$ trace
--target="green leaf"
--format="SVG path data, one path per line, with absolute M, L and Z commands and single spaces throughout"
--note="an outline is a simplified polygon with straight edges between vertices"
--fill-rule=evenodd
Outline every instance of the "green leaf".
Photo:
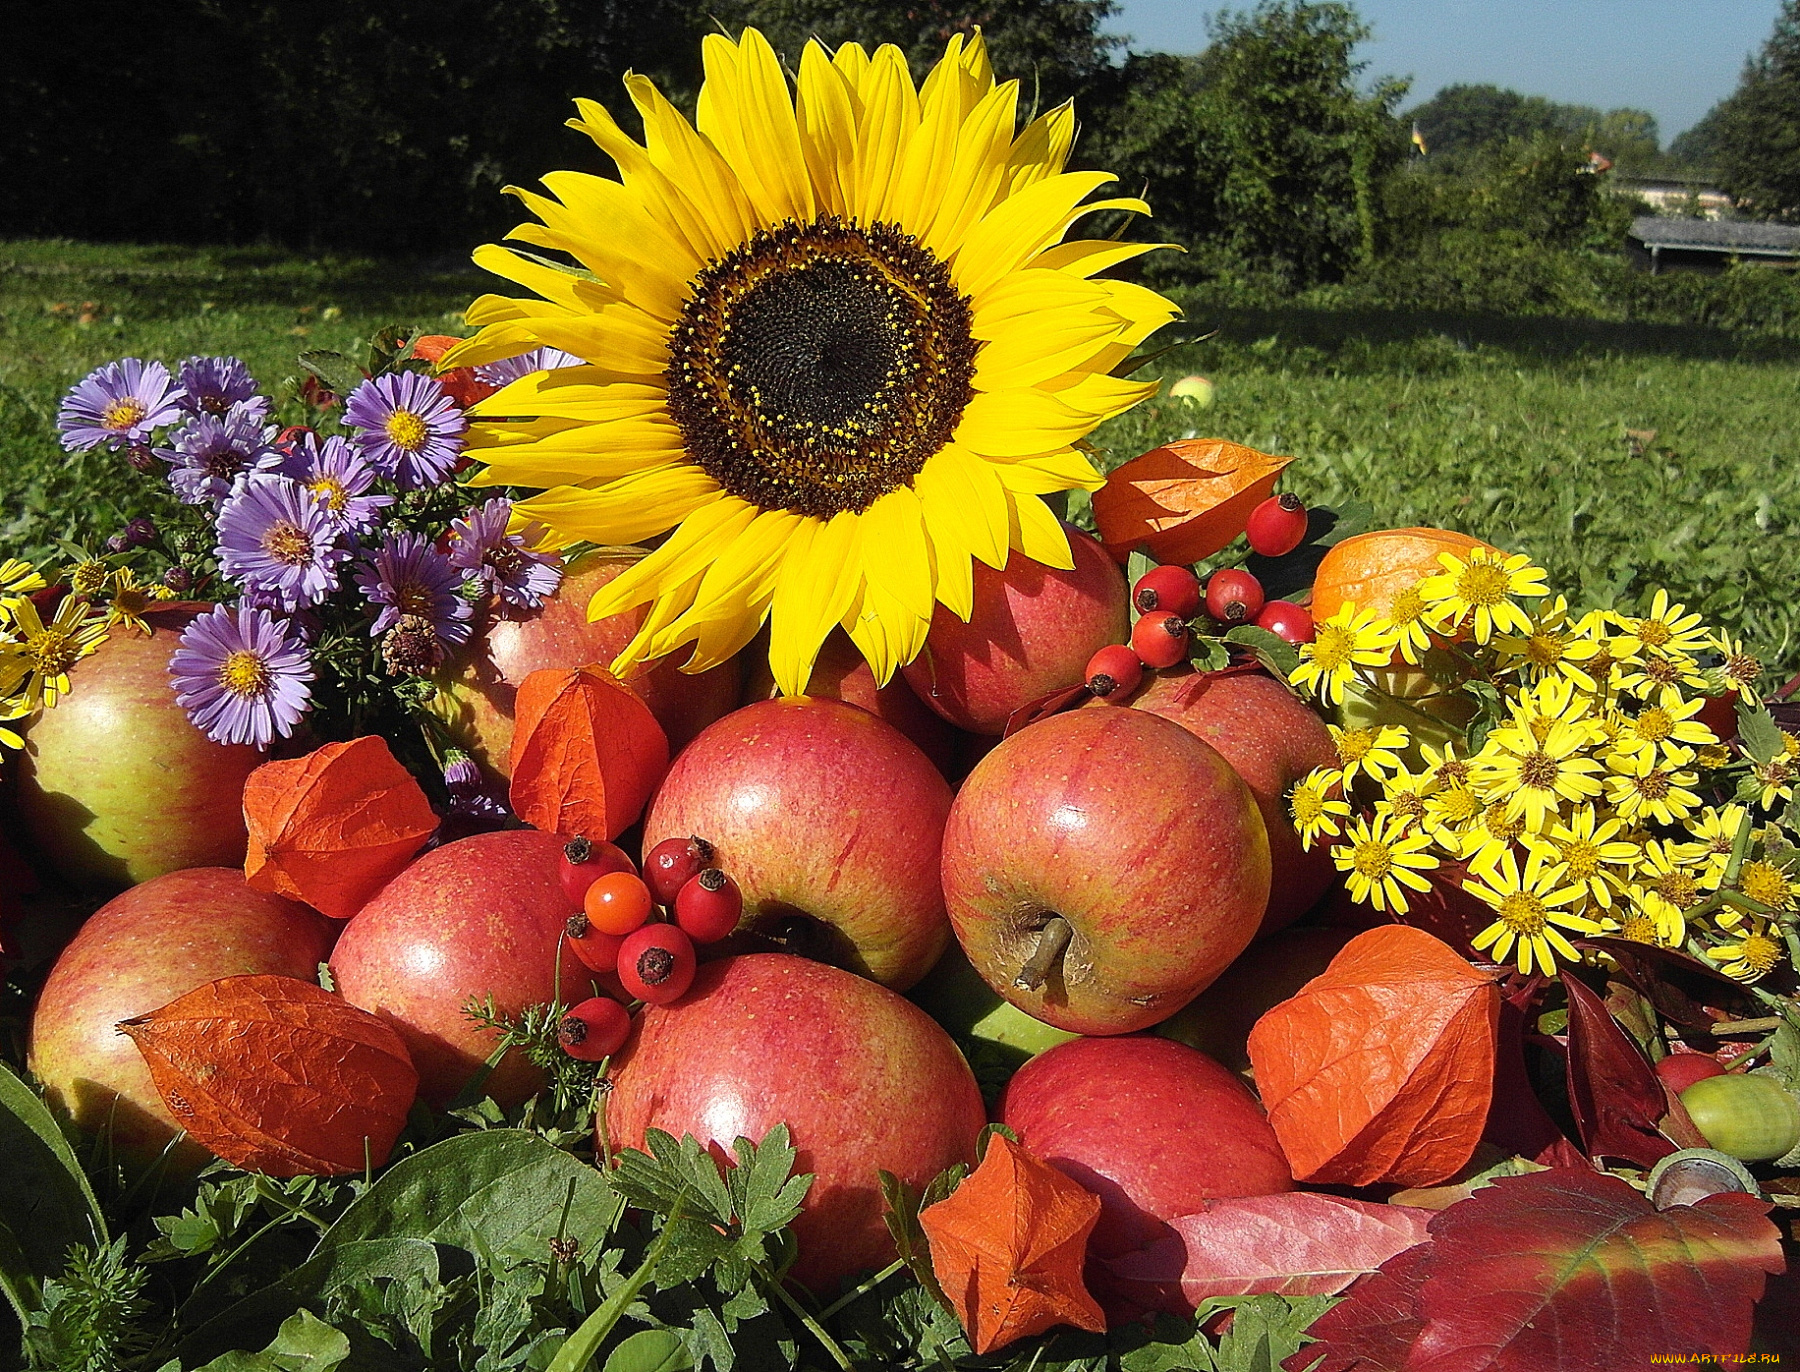
M 503 1261 L 547 1261 L 549 1243 L 561 1234 L 575 1235 L 588 1244 L 611 1232 L 624 1205 L 597 1169 L 523 1130 L 494 1129 L 454 1136 L 392 1165 L 326 1232 L 317 1252 L 376 1238 L 411 1238 L 452 1245 Z
M 785 1124 L 776 1124 L 758 1145 L 740 1137 L 733 1144 L 740 1163 L 726 1175 L 732 1204 L 741 1227 L 748 1232 L 768 1235 L 790 1224 L 797 1215 L 813 1179 L 812 1174 L 791 1175 L 797 1155 Z
M 1190 1319 L 1186 1320 L 1164 1313 L 1157 1315 L 1153 1326 L 1133 1321 L 1113 1333 L 1112 1340 L 1120 1372 L 1216 1372 L 1212 1345 Z
M 1190 662 L 1196 671 L 1207 672 L 1220 670 L 1229 665 L 1229 651 L 1223 639 L 1211 636 L 1195 634 L 1190 637 Z
M 1227 631 L 1224 637 L 1225 641 L 1249 648 L 1259 661 L 1281 680 L 1285 681 L 1299 664 L 1299 653 L 1295 646 L 1269 630 L 1253 625 L 1239 625 Z
M 97 1201 L 72 1150 L 45 1104 L 24 1081 L 0 1064 L 0 1222 L 0 1284 L 23 1325 L 28 1312 L 41 1307 L 41 1284 L 63 1272 L 72 1245 L 86 1244 L 96 1248 L 107 1243 L 107 1229 Z
M 338 352 L 325 350 L 308 350 L 300 353 L 297 360 L 301 366 L 339 397 L 345 397 L 360 384 L 364 378 L 360 367 L 348 357 Z
M 635 1333 L 619 1344 L 607 1358 L 602 1372 L 686 1372 L 694 1366 L 694 1358 L 679 1336 L 667 1329 L 651 1329 Z
M 1739 742 L 1754 761 L 1765 764 L 1780 756 L 1784 749 L 1783 734 L 1767 708 L 1751 708 L 1741 701 L 1737 704 L 1738 734 Z
M 226 1352 L 193 1372 L 332 1372 L 350 1356 L 350 1343 L 346 1336 L 306 1310 L 302 1309 L 282 1323 L 274 1341 L 263 1351 L 256 1353 Z
M 733 1198 L 712 1157 L 691 1134 L 678 1142 L 666 1132 L 650 1128 L 644 1138 L 649 1152 L 627 1149 L 618 1152 L 608 1185 L 627 1201 L 660 1214 L 671 1215 L 679 1208 L 723 1226 L 729 1226 L 733 1217 Z

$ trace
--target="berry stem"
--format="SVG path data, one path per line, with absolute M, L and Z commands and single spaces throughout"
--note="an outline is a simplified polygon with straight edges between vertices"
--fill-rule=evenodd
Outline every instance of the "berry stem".
M 1072 937 L 1072 926 L 1060 915 L 1053 915 L 1039 932 L 1037 947 L 1014 980 L 1014 987 L 1034 992 L 1043 986 L 1051 970 L 1061 958 Z

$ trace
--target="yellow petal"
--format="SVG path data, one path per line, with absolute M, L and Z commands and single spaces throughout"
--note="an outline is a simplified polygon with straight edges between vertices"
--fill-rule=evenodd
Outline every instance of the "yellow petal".
M 729 542 L 753 521 L 760 510 L 735 496 L 720 494 L 685 518 L 664 543 L 598 590 L 589 605 L 589 619 L 601 619 L 662 595 L 669 586 L 683 585 L 691 580 L 696 583 Z
M 906 613 L 929 622 L 934 604 L 934 582 L 931 550 L 926 537 L 924 517 L 918 496 L 910 487 L 900 487 L 881 497 L 861 515 L 866 525 L 862 545 L 864 574 Z
M 991 205 L 1004 177 L 1009 140 L 1016 117 L 1018 83 L 1009 81 L 988 94 L 960 124 L 946 174 L 935 191 L 935 216 L 922 242 L 941 259 L 950 260 L 959 249 L 973 226 Z
M 711 227 L 717 248 L 701 255 L 711 261 L 744 241 L 757 225 L 755 210 L 745 187 L 716 147 L 699 134 L 647 78 L 628 74 L 626 86 L 644 122 L 647 153 L 665 177 L 680 185 Z
M 1057 238 L 1075 206 L 1090 193 L 1114 178 L 1103 172 L 1066 173 L 1036 183 L 1002 201 L 972 228 L 951 266 L 959 290 L 976 297 Z
M 920 122 L 919 103 L 903 55 L 893 45 L 883 45 L 875 54 L 859 84 L 860 103 L 858 117 L 859 154 L 856 193 L 850 207 L 853 217 L 866 224 L 888 218 L 891 187 L 898 177 L 905 151 Z
M 856 552 L 861 531 L 858 515 L 846 512 L 825 523 L 804 520 L 782 565 L 771 608 L 770 662 L 778 687 L 784 695 L 802 694 L 807 688 L 823 640 L 846 613 L 857 589 L 856 575 L 860 567 Z
M 1049 247 L 1032 259 L 1031 267 L 1069 273 L 1086 278 L 1154 250 L 1165 249 L 1185 251 L 1175 244 L 1120 242 L 1112 240 L 1073 240 Z
M 1007 556 L 1009 520 L 1004 490 L 990 463 L 952 444 L 930 458 L 913 483 L 923 503 L 926 521 L 940 550 L 949 540 L 995 569 L 1003 568 Z M 939 556 L 940 574 L 949 563 Z
M 1067 446 L 1090 432 L 1098 421 L 1091 415 L 1064 403 L 1060 398 L 1037 389 L 1025 388 L 1003 391 L 975 393 L 965 407 L 955 435 L 956 443 L 972 452 L 992 458 L 1016 458 L 1042 454 Z
M 1065 529 L 1042 499 L 1034 495 L 1013 495 L 1009 494 L 1009 503 L 1013 517 L 1010 545 L 1037 561 L 1053 568 L 1068 570 L 1074 566 L 1074 560 Z
M 737 45 L 721 34 L 710 34 L 703 40 L 704 81 L 698 103 L 698 130 L 717 147 L 747 193 L 762 225 L 772 228 L 789 220 L 807 224 L 814 216 L 814 200 L 799 137 L 794 107 L 774 51 L 760 32 L 748 27 Z
M 1060 452 L 993 464 L 994 473 L 1009 493 L 1025 495 L 1047 495 L 1074 489 L 1096 491 L 1105 484 L 1105 479 L 1079 450 L 1071 448 Z
M 697 468 L 684 463 L 627 476 L 591 492 L 562 485 L 515 503 L 516 514 L 545 523 L 562 535 L 602 544 L 636 543 L 681 524 L 684 529 L 695 511 L 710 507 L 722 495 L 719 486 Z
M 843 73 L 835 67 L 817 42 L 809 42 L 803 51 L 796 94 L 796 115 L 800 141 L 821 212 L 847 214 L 855 190 L 855 112 L 849 83 Z
M 1005 194 L 1016 194 L 1049 177 L 1062 172 L 1074 139 L 1077 126 L 1072 102 L 1066 101 L 1035 120 L 1022 131 L 1012 146 L 1005 175 Z

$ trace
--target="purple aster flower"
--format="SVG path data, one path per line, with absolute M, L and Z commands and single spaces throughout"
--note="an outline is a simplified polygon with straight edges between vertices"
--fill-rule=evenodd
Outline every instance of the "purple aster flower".
M 198 414 L 172 436 L 173 448 L 157 450 L 160 457 L 171 465 L 170 482 L 185 504 L 212 504 L 215 508 L 230 495 L 238 478 L 248 471 L 276 471 L 284 457 L 271 443 L 272 432 L 254 412 L 235 407 L 224 415 Z
M 338 587 L 338 569 L 351 555 L 338 545 L 338 528 L 326 510 L 300 483 L 275 474 L 255 474 L 243 480 L 221 509 L 217 522 L 219 537 L 217 552 L 222 573 L 228 578 L 280 598 L 282 609 L 290 611 L 321 602 Z
M 498 388 L 538 371 L 585 365 L 583 359 L 559 349 L 548 347 L 540 347 L 521 355 L 477 366 L 473 369 L 477 379 L 491 386 Z
M 107 443 L 137 444 L 147 440 L 153 430 L 181 420 L 184 392 L 173 384 L 163 364 L 127 358 L 98 367 L 68 392 L 58 413 L 58 424 L 64 448 L 69 452 L 85 451 Z
M 461 644 L 469 638 L 472 607 L 458 592 L 458 575 L 445 556 L 435 550 L 423 536 L 408 531 L 391 534 L 357 573 L 357 586 L 373 605 L 382 606 L 371 628 L 371 636 L 379 636 L 398 625 L 414 631 L 416 624 L 401 625 L 402 619 L 419 621 L 444 643 Z
M 280 471 L 295 480 L 315 498 L 339 530 L 365 534 L 375 526 L 381 510 L 395 503 L 393 496 L 369 493 L 377 474 L 362 453 L 341 437 L 330 437 L 321 442 L 309 429 L 293 437 Z
M 561 572 L 556 558 L 528 550 L 522 537 L 507 533 L 512 508 L 511 501 L 496 497 L 468 511 L 464 518 L 452 521 L 449 561 L 463 573 L 465 581 L 478 581 L 484 590 L 515 609 L 537 610 L 561 583 Z
M 256 382 L 245 363 L 234 357 L 196 357 L 185 359 L 180 370 L 180 380 L 185 396 L 183 407 L 188 413 L 223 416 L 236 405 L 242 405 L 246 411 L 266 420 L 271 410 L 270 400 L 257 393 Z
M 216 742 L 266 747 L 277 737 L 288 737 L 310 706 L 309 682 L 314 679 L 305 644 L 285 621 L 262 609 L 218 606 L 189 623 L 169 661 L 169 672 L 178 702 L 195 725 Z
M 504 819 L 509 813 L 506 805 L 494 792 L 476 764 L 466 753 L 452 749 L 447 755 L 449 759 L 443 770 L 443 777 L 448 796 L 448 812 L 453 816 L 466 819 Z
M 434 379 L 420 373 L 400 372 L 373 378 L 359 385 L 346 402 L 343 422 L 355 432 L 355 442 L 369 462 L 404 491 L 437 485 L 451 473 L 462 450 L 467 419 Z

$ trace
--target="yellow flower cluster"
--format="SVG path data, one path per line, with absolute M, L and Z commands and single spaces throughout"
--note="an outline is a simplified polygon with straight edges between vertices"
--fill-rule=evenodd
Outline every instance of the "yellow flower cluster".
M 70 574 L 71 593 L 63 596 L 53 616 L 46 622 L 30 595 L 46 585 L 43 575 L 30 563 L 10 558 L 0 560 L 0 748 L 22 749 L 24 740 L 15 726 L 39 709 L 53 708 L 70 689 L 69 669 L 100 646 L 112 625 L 126 624 L 148 631 L 141 615 L 151 602 L 162 597 L 161 590 L 138 583 L 129 568 L 113 569 L 99 559 L 81 561 Z M 105 613 L 96 608 L 92 596 L 107 595 Z
M 1800 740 L 1786 734 L 1773 757 L 1724 742 L 1706 721 L 1708 699 L 1732 696 L 1754 711 L 1761 706 L 1759 662 L 1660 590 L 1642 617 L 1598 610 L 1576 615 L 1527 556 L 1475 551 L 1438 555 L 1441 568 L 1394 597 L 1389 616 L 1349 603 L 1319 625 L 1290 680 L 1342 716 L 1331 728 L 1339 765 L 1309 773 L 1291 793 L 1291 812 L 1305 847 L 1326 841 L 1354 899 L 1402 916 L 1436 869 L 1494 910 L 1473 946 L 1526 972 L 1580 959 L 1575 937 L 1604 934 L 1705 955 L 1739 980 L 1756 981 L 1795 952 L 1796 850 L 1775 821 L 1800 776 Z

